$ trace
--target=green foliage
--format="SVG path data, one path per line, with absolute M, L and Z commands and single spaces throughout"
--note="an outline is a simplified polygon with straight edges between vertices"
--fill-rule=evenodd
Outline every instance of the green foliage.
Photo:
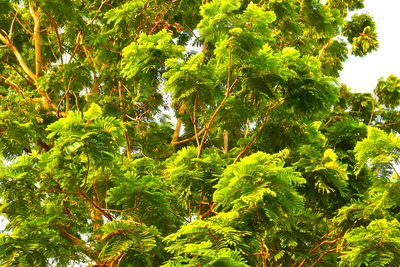
M 328 0 L 327 2 L 328 6 L 335 8 L 342 9 L 347 9 L 350 11 L 352 11 L 358 9 L 364 8 L 363 1 L 364 0 Z
M 176 255 L 163 266 L 190 266 L 200 264 L 203 266 L 248 266 L 240 254 L 241 249 L 246 246 L 243 242 L 243 237 L 251 233 L 239 231 L 230 226 L 231 221 L 237 219 L 239 214 L 235 212 L 223 212 L 207 220 L 196 220 L 184 226 L 177 232 L 166 237 L 165 240 L 169 245 L 166 250 Z
M 392 133 L 388 134 L 383 131 L 376 128 L 370 127 L 368 130 L 368 134 L 367 138 L 360 142 L 355 146 L 356 158 L 358 162 L 356 174 L 360 172 L 361 168 L 366 164 L 367 164 L 377 171 L 380 176 L 387 177 L 394 171 L 396 171 L 394 165 L 399 164 L 400 156 L 400 137 Z M 398 179 L 399 177 L 398 173 L 393 173 L 393 179 Z
M 378 48 L 375 23 L 369 15 L 356 13 L 347 21 L 348 13 L 363 8 L 363 0 L 279 0 L 259 1 L 219 0 L 205 1 L 195 0 L 163 1 L 159 0 L 65 1 L 40 0 L 36 1 L 0 1 L 0 221 L 5 218 L 5 229 L 0 231 L 0 266 L 329 266 L 398 266 L 400 205 L 398 168 L 399 160 L 399 80 L 391 74 L 386 80 L 380 79 L 374 93 L 353 93 L 344 85 L 337 86 L 337 78 L 352 45 L 352 54 L 363 56 Z
M 211 189 L 216 182 L 217 178 L 221 173 L 225 167 L 225 163 L 219 154 L 211 151 L 205 155 L 202 159 L 197 158 L 197 150 L 193 147 L 185 147 L 167 160 L 166 167 L 167 181 L 173 189 L 173 191 L 178 198 L 179 202 L 177 204 L 188 211 L 187 215 L 190 219 L 193 215 L 192 212 L 197 210 L 193 206 L 202 201 L 212 201 L 212 193 Z M 203 192 L 203 200 L 201 200 L 201 192 Z
M 154 225 L 166 232 L 176 229 L 179 221 L 171 207 L 170 202 L 167 198 L 173 199 L 174 195 L 168 193 L 168 186 L 162 182 L 156 171 L 156 167 L 151 159 L 147 158 L 141 158 L 132 162 L 130 169 L 120 177 L 114 178 L 112 182 L 115 186 L 109 189 L 106 201 L 110 208 L 127 211 L 120 215 L 136 218 L 139 221 L 149 225 Z
M 120 256 L 121 254 L 126 253 L 130 254 L 129 257 L 124 258 L 119 264 L 132 264 L 138 266 L 152 266 L 152 260 L 157 245 L 157 241 L 160 237 L 156 228 L 152 227 L 146 227 L 145 225 L 135 222 L 127 220 L 128 221 L 119 221 L 115 220 L 102 226 L 102 243 L 104 243 L 99 254 L 99 258 L 106 261 L 114 259 L 116 255 Z
M 216 67 L 213 61 L 206 64 L 204 64 L 204 56 L 201 52 L 189 58 L 185 63 L 182 59 L 168 59 L 165 64 L 168 69 L 168 71 L 162 76 L 168 80 L 164 83 L 166 91 L 172 92 L 173 99 L 177 102 L 185 101 L 191 103 L 197 97 L 204 101 L 208 101 L 212 100 L 213 94 L 209 93 L 215 90 L 215 71 Z
M 152 79 L 154 76 L 158 76 L 163 63 L 166 59 L 180 56 L 184 48 L 173 43 L 171 34 L 164 30 L 152 35 L 141 34 L 137 41 L 133 42 L 123 50 L 123 59 L 122 63 L 124 67 L 121 72 L 125 77 L 134 79 L 136 85 L 141 93 L 148 97 L 150 91 L 157 89 L 160 81 Z
M 400 250 L 400 224 L 398 220 L 387 221 L 386 219 L 372 221 L 368 226 L 356 228 L 345 235 L 344 237 L 348 245 L 347 249 L 341 257 L 342 261 L 340 262 L 340 266 L 361 266 L 365 265 L 370 266 L 396 266 L 400 260 L 398 251 Z
M 302 146 L 299 150 L 300 154 L 300 160 L 294 164 L 299 168 L 304 168 L 303 172 L 307 175 L 309 184 L 314 179 L 314 187 L 321 193 L 328 194 L 337 190 L 343 195 L 346 190 L 346 182 L 348 179 L 346 170 L 347 166 L 339 161 L 337 156 L 332 149 L 326 149 L 326 138 L 318 129 L 321 123 L 320 122 L 316 122 L 309 126 L 306 132 L 309 143 L 310 144 Z
M 377 50 L 379 43 L 377 40 L 376 26 L 373 20 L 369 15 L 365 14 L 359 15 L 355 13 L 347 24 L 344 31 L 344 35 L 348 38 L 348 40 L 352 45 L 352 53 L 357 56 L 365 56 L 369 52 Z
M 378 98 L 380 103 L 390 108 L 396 107 L 400 105 L 400 81 L 396 76 L 392 75 L 390 75 L 386 80 L 380 79 L 374 91 Z
M 283 159 L 288 156 L 288 151 L 282 151 L 277 154 L 269 155 L 261 152 L 255 153 L 250 156 L 243 159 L 238 163 L 227 167 L 217 185 L 214 195 L 214 201 L 221 204 L 224 210 L 234 210 L 240 212 L 249 212 L 260 209 L 264 212 L 266 217 L 270 219 L 274 223 L 280 223 L 278 220 L 287 214 L 296 214 L 302 210 L 303 203 L 303 199 L 296 191 L 293 185 L 299 185 L 305 183 L 305 180 L 291 168 L 287 167 L 285 169 Z
M 88 110 L 82 114 L 81 112 L 70 112 L 66 118 L 63 118 L 52 124 L 47 128 L 51 133 L 46 137 L 50 139 L 56 136 L 58 137 L 55 146 L 60 150 L 68 154 L 82 155 L 86 155 L 97 161 L 105 162 L 113 157 L 116 150 L 121 143 L 124 128 L 121 121 L 112 117 L 101 117 L 102 112 L 99 106 L 93 103 Z

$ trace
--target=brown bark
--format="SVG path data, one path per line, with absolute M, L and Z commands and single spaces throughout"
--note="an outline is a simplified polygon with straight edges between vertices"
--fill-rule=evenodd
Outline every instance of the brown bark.
M 372 100 L 372 109 L 370 117 L 368 124 L 369 126 L 372 122 L 375 111 L 375 102 L 376 101 Z
M 97 232 L 98 229 L 101 228 L 102 224 L 102 213 L 97 209 L 93 209 L 92 207 L 91 212 L 91 218 L 93 222 L 93 231 L 96 232 Z M 100 206 L 98 197 L 95 194 L 94 198 L 94 202 L 99 206 Z M 98 234 L 94 236 L 96 240 L 100 241 L 102 236 L 101 234 Z M 94 188 L 94 185 L 93 186 Z
M 89 94 L 91 95 L 98 94 L 99 92 L 100 82 L 99 84 L 98 77 L 95 75 L 94 74 L 93 84 L 91 89 L 90 90 Z
M 324 45 L 320 51 L 319 55 L 318 56 L 318 60 L 321 60 L 323 57 L 325 52 L 330 45 L 332 43 L 333 39 L 329 39 Z
M 4 43 L 4 45 L 10 49 L 13 53 L 17 59 L 21 67 L 28 76 L 36 85 L 38 93 L 42 95 L 43 99 L 42 101 L 46 109 L 47 108 L 52 107 L 54 110 L 58 107 L 53 103 L 50 98 L 46 91 L 40 88 L 37 84 L 38 75 L 41 71 L 41 55 L 40 42 L 39 38 L 35 38 L 35 49 L 36 63 L 37 70 L 35 75 L 33 72 L 28 66 L 24 60 L 21 54 L 18 50 L 13 44 L 12 41 L 4 30 L 0 30 L 0 41 Z M 38 65 L 40 67 L 38 70 Z M 39 59 L 40 65 L 38 62 Z M 40 32 L 40 27 L 39 30 Z M 38 39 L 38 44 L 37 42 Z
M 227 130 L 225 130 L 223 131 L 224 143 L 224 148 L 223 152 L 224 154 L 228 154 L 229 148 L 229 134 Z
M 40 76 L 42 71 L 42 54 L 41 50 L 40 29 L 40 8 L 35 9 L 31 4 L 29 7 L 30 12 L 34 22 L 34 31 L 33 36 L 35 48 L 35 64 L 36 70 L 35 75 L 37 80 Z
M 124 112 L 123 97 L 122 88 L 123 90 L 123 85 L 121 81 L 119 81 L 118 84 L 118 89 L 120 104 L 120 108 L 122 113 L 123 113 L 122 117 L 122 121 L 125 122 L 125 118 L 126 114 Z M 128 159 L 132 159 L 131 149 L 131 145 L 129 135 L 127 131 L 125 129 L 124 133 L 124 137 L 126 142 L 126 152 Z
M 198 147 L 198 153 L 197 157 L 200 158 L 203 150 L 205 141 L 207 137 L 209 130 L 215 119 L 218 113 L 223 106 L 230 95 L 231 92 L 233 88 L 239 80 L 237 77 L 233 83 L 231 83 L 232 53 L 232 39 L 230 42 L 229 58 L 228 63 L 228 67 L 227 86 L 226 93 L 223 99 L 217 108 L 212 115 L 209 121 L 206 125 L 204 134 Z
M 208 123 L 205 128 L 205 131 L 199 146 L 198 151 L 198 158 L 200 158 L 204 147 L 204 144 L 210 128 L 214 121 L 216 117 L 216 116 L 222 107 L 225 103 L 229 96 L 233 87 L 235 86 L 238 81 L 238 79 L 236 79 L 229 88 L 228 88 L 225 96 L 217 108 L 212 115 L 209 122 Z
M 197 106 L 198 97 L 196 94 L 196 96 L 193 109 L 193 116 L 192 121 L 194 129 L 195 136 L 197 147 L 199 147 L 200 143 L 199 139 L 199 135 L 197 127 L 197 116 L 196 118 Z
M 202 209 L 204 201 L 204 187 L 203 185 L 201 186 L 200 199 L 199 208 L 198 215 L 201 220 L 202 210 Z
M 83 253 L 90 258 L 90 259 L 95 260 L 98 258 L 97 253 L 91 248 L 86 245 L 84 241 L 80 239 L 68 232 L 68 230 L 62 227 L 59 228 L 60 235 L 71 243 L 72 245 L 77 246 L 83 248 Z
M 203 218 L 207 216 L 211 213 L 213 213 L 217 214 L 218 213 L 213 210 L 217 204 L 218 203 L 213 203 L 213 204 L 209 206 L 209 208 L 205 213 L 201 215 L 201 218 Z
M 195 135 L 189 138 L 177 141 L 173 143 L 171 142 L 172 145 L 176 145 L 186 143 L 194 140 L 199 137 L 203 132 L 204 134 L 205 128 L 204 128 L 196 133 L 198 134 L 196 135 Z
M 178 141 L 181 128 L 182 122 L 182 120 L 180 116 L 184 114 L 185 110 L 185 105 L 183 104 L 181 104 L 178 114 L 179 115 L 177 119 L 177 121 L 175 127 L 174 133 L 171 142 L 171 144 L 175 146 L 176 145 L 178 144 Z
M 266 112 L 264 119 L 260 127 L 257 132 L 248 143 L 245 147 L 239 154 L 234 161 L 233 164 L 237 163 L 237 162 L 248 150 L 250 148 L 261 133 L 265 127 L 267 122 L 269 118 L 270 113 L 274 108 L 280 104 L 280 102 L 276 103 L 278 104 L 272 104 L 272 102 Z
M 398 121 L 389 123 L 383 125 L 383 127 L 386 127 L 394 125 L 400 124 L 400 121 Z
M 88 201 L 89 201 L 91 205 L 99 211 L 103 215 L 109 220 L 112 221 L 114 219 L 112 215 L 106 211 L 93 201 L 83 190 L 79 190 L 80 194 Z
M 312 254 L 318 249 L 325 244 L 330 244 L 335 243 L 340 240 L 339 239 L 338 237 L 337 239 L 331 240 L 326 240 L 322 242 L 313 248 L 308 252 L 310 255 Z M 323 256 L 317 259 L 317 261 L 311 266 L 314 266 L 328 253 L 324 254 L 323 255 Z M 306 263 L 307 259 L 306 257 L 298 266 L 301 267 Z M 325 237 L 324 235 L 323 239 Z
M 12 43 L 12 42 L 8 37 L 7 33 L 2 30 L 0 30 L 0 41 L 2 41 L 6 47 L 7 46 L 11 50 L 17 59 L 20 65 L 24 71 L 29 77 L 33 81 L 35 82 L 36 80 L 36 76 L 28 66 L 24 60 L 22 56 L 18 50 Z

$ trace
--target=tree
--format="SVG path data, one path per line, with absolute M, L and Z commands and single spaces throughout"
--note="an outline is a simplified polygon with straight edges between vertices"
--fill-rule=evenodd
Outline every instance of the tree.
M 348 20 L 348 12 L 363 8 L 362 0 L 327 0 L 251 1 L 229 0 L 197 1 L 122 0 L 82 1 L 0 1 L 0 149 L 2 160 L 0 175 L 0 212 L 9 221 L 0 236 L 0 263 L 4 266 L 66 266 L 72 263 L 97 266 L 397 266 L 400 247 L 399 232 L 399 175 L 396 167 L 399 162 L 399 81 L 394 75 L 379 81 L 374 95 L 353 93 L 344 85 L 339 85 L 337 79 L 349 52 L 361 57 L 378 48 L 374 21 L 368 14 L 357 14 Z

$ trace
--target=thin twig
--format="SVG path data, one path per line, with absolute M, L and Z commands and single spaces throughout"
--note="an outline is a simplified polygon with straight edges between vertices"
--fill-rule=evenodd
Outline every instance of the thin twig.
M 186 143 L 192 141 L 196 139 L 196 135 L 193 136 L 189 138 L 173 142 L 171 142 L 172 145 L 176 145 Z M 197 139 L 205 130 L 205 128 L 201 129 L 200 131 L 198 131 L 197 135 Z
M 204 196 L 204 185 L 201 185 L 200 199 L 199 208 L 198 215 L 201 220 L 202 217 L 202 211 Z
M 28 34 L 32 35 L 33 33 L 31 29 L 26 28 L 23 24 L 18 18 L 17 13 L 18 13 L 19 13 L 19 9 L 18 12 L 17 11 L 14 15 L 15 15 L 15 18 L 16 20 L 20 25 Z M 25 23 L 28 28 L 29 26 L 29 25 Z M 13 14 L 13 12 L 11 12 L 12 16 Z
M 75 55 L 77 52 L 81 43 L 81 39 L 83 39 L 82 36 L 83 32 L 80 30 L 79 30 L 77 35 L 75 43 L 75 47 L 68 61 L 68 64 L 71 63 L 75 56 Z
M 77 78 L 73 76 L 74 77 L 71 77 L 68 83 L 65 94 L 63 96 L 59 102 L 59 104 L 57 106 L 56 113 L 59 118 L 60 116 L 59 109 L 63 100 L 65 99 L 63 98 L 68 98 L 68 96 L 72 82 Z M 68 113 L 68 109 L 66 106 L 66 113 Z
M 2 41 L 7 47 L 11 49 L 11 50 L 14 54 L 22 68 L 25 72 L 32 80 L 32 81 L 36 81 L 36 77 L 32 70 L 30 69 L 24 60 L 21 54 L 18 50 L 13 44 L 7 33 L 4 30 L 0 29 L 0 41 Z
M 213 114 L 209 122 L 205 128 L 205 132 L 202 138 L 198 151 L 198 158 L 200 158 L 203 150 L 204 144 L 210 128 L 216 117 L 216 116 L 222 107 L 224 105 L 230 94 L 232 89 L 236 84 L 239 80 L 239 78 L 236 78 L 236 79 L 228 89 L 226 94 L 224 98 Z
M 373 118 L 375 111 L 375 102 L 373 99 L 372 104 L 372 109 L 370 117 L 368 124 L 369 125 L 370 125 L 373 119 Z
M 111 221 L 114 220 L 113 216 L 109 213 L 104 210 L 99 206 L 91 199 L 90 198 L 84 191 L 80 189 L 79 191 L 83 197 L 87 200 L 98 210 L 108 219 Z
M 329 46 L 332 43 L 333 39 L 329 39 L 324 45 L 321 50 L 318 56 L 318 60 L 321 60 L 326 50 Z
M 209 215 L 211 212 L 216 214 L 218 213 L 213 210 L 217 203 L 213 203 L 205 213 L 200 216 L 202 218 L 203 218 Z
M 325 244 L 329 244 L 337 242 L 339 239 L 338 237 L 337 239 L 331 240 L 326 240 L 322 242 L 313 248 L 307 253 L 311 254 L 315 252 L 315 251 Z M 302 267 L 306 263 L 307 259 L 306 257 L 300 264 L 298 267 Z M 320 260 L 323 258 L 319 259 Z
M 244 155 L 253 144 L 258 137 L 261 133 L 265 127 L 267 122 L 269 118 L 270 112 L 282 102 L 280 101 L 277 103 L 271 103 L 268 108 L 265 115 L 264 119 L 261 126 L 260 127 L 257 132 L 248 143 L 245 147 L 238 155 L 234 161 L 233 164 L 237 163 L 240 158 Z
M 33 86 L 35 86 L 35 85 L 32 80 L 29 79 L 18 70 L 17 67 L 8 62 L 4 62 L 15 70 L 17 74 L 23 78 L 24 78 L 25 81 Z
M 67 192 L 62 190 L 56 189 L 49 189 L 41 191 L 44 192 L 56 192 L 64 194 L 77 195 L 81 195 L 81 193 L 77 192 Z
M 64 227 L 60 227 L 59 232 L 60 230 L 60 235 L 66 239 L 74 245 L 79 246 L 80 246 L 85 249 L 84 250 L 83 253 L 90 258 L 93 259 L 97 258 L 97 255 L 92 248 L 87 246 L 84 241 L 76 237 L 68 232 Z
M 193 112 L 193 116 L 189 113 L 190 118 L 192 122 L 194 130 L 197 147 L 199 146 L 199 140 L 198 136 L 199 134 L 197 128 L 197 120 L 196 116 L 197 104 L 198 97 L 197 94 L 194 103 Z
M 98 8 L 97 12 L 100 12 L 101 8 L 103 7 L 106 2 L 108 2 L 108 0 L 103 0 L 101 3 L 100 7 Z M 88 25 L 91 25 L 96 19 L 98 15 L 97 13 L 92 19 L 93 20 L 89 21 Z
M 125 117 L 123 101 L 123 93 L 122 95 L 123 90 L 123 86 L 121 81 L 119 81 L 118 84 L 118 88 L 120 104 L 120 108 L 122 113 L 122 121 L 125 122 Z M 124 137 L 126 141 L 126 152 L 128 159 L 132 159 L 131 146 L 131 145 L 128 132 L 125 129 L 124 133 Z
M 15 14 L 11 24 L 10 27 L 10 29 L 8 34 L 10 37 L 11 38 L 12 38 L 13 30 L 14 25 L 15 21 L 16 20 L 18 15 L 21 10 L 20 8 Z
M 389 123 L 383 125 L 383 127 L 386 127 L 394 125 L 400 124 L 400 121 L 395 122 Z
M 216 117 L 216 116 L 230 95 L 232 89 L 236 84 L 239 80 L 238 76 L 232 84 L 231 83 L 231 77 L 232 57 L 232 40 L 230 40 L 229 58 L 228 63 L 228 69 L 227 86 L 227 90 L 225 95 L 223 99 L 217 108 L 212 115 L 209 122 L 208 123 L 205 128 L 205 131 L 199 146 L 198 149 L 198 153 L 197 157 L 200 158 L 203 150 L 204 144 L 210 128 Z
M 54 19 L 48 11 L 44 10 L 44 11 L 49 18 L 50 20 L 50 24 L 51 26 L 54 30 L 57 38 L 58 48 L 60 56 L 60 61 L 62 66 L 64 64 L 63 61 L 63 57 L 62 44 L 58 29 L 57 21 Z

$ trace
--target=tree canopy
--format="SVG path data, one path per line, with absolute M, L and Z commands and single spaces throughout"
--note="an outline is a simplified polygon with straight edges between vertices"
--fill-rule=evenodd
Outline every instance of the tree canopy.
M 397 170 L 400 162 L 400 80 L 393 75 L 379 80 L 374 93 L 354 93 L 345 85 L 338 82 L 339 73 L 349 54 L 362 57 L 379 48 L 376 26 L 371 16 L 358 11 L 364 7 L 362 0 L 102 0 L 7 0 L 0 3 L 0 213 L 7 223 L 0 235 L 0 266 L 169 266 L 398 266 L 400 259 L 400 178 Z

